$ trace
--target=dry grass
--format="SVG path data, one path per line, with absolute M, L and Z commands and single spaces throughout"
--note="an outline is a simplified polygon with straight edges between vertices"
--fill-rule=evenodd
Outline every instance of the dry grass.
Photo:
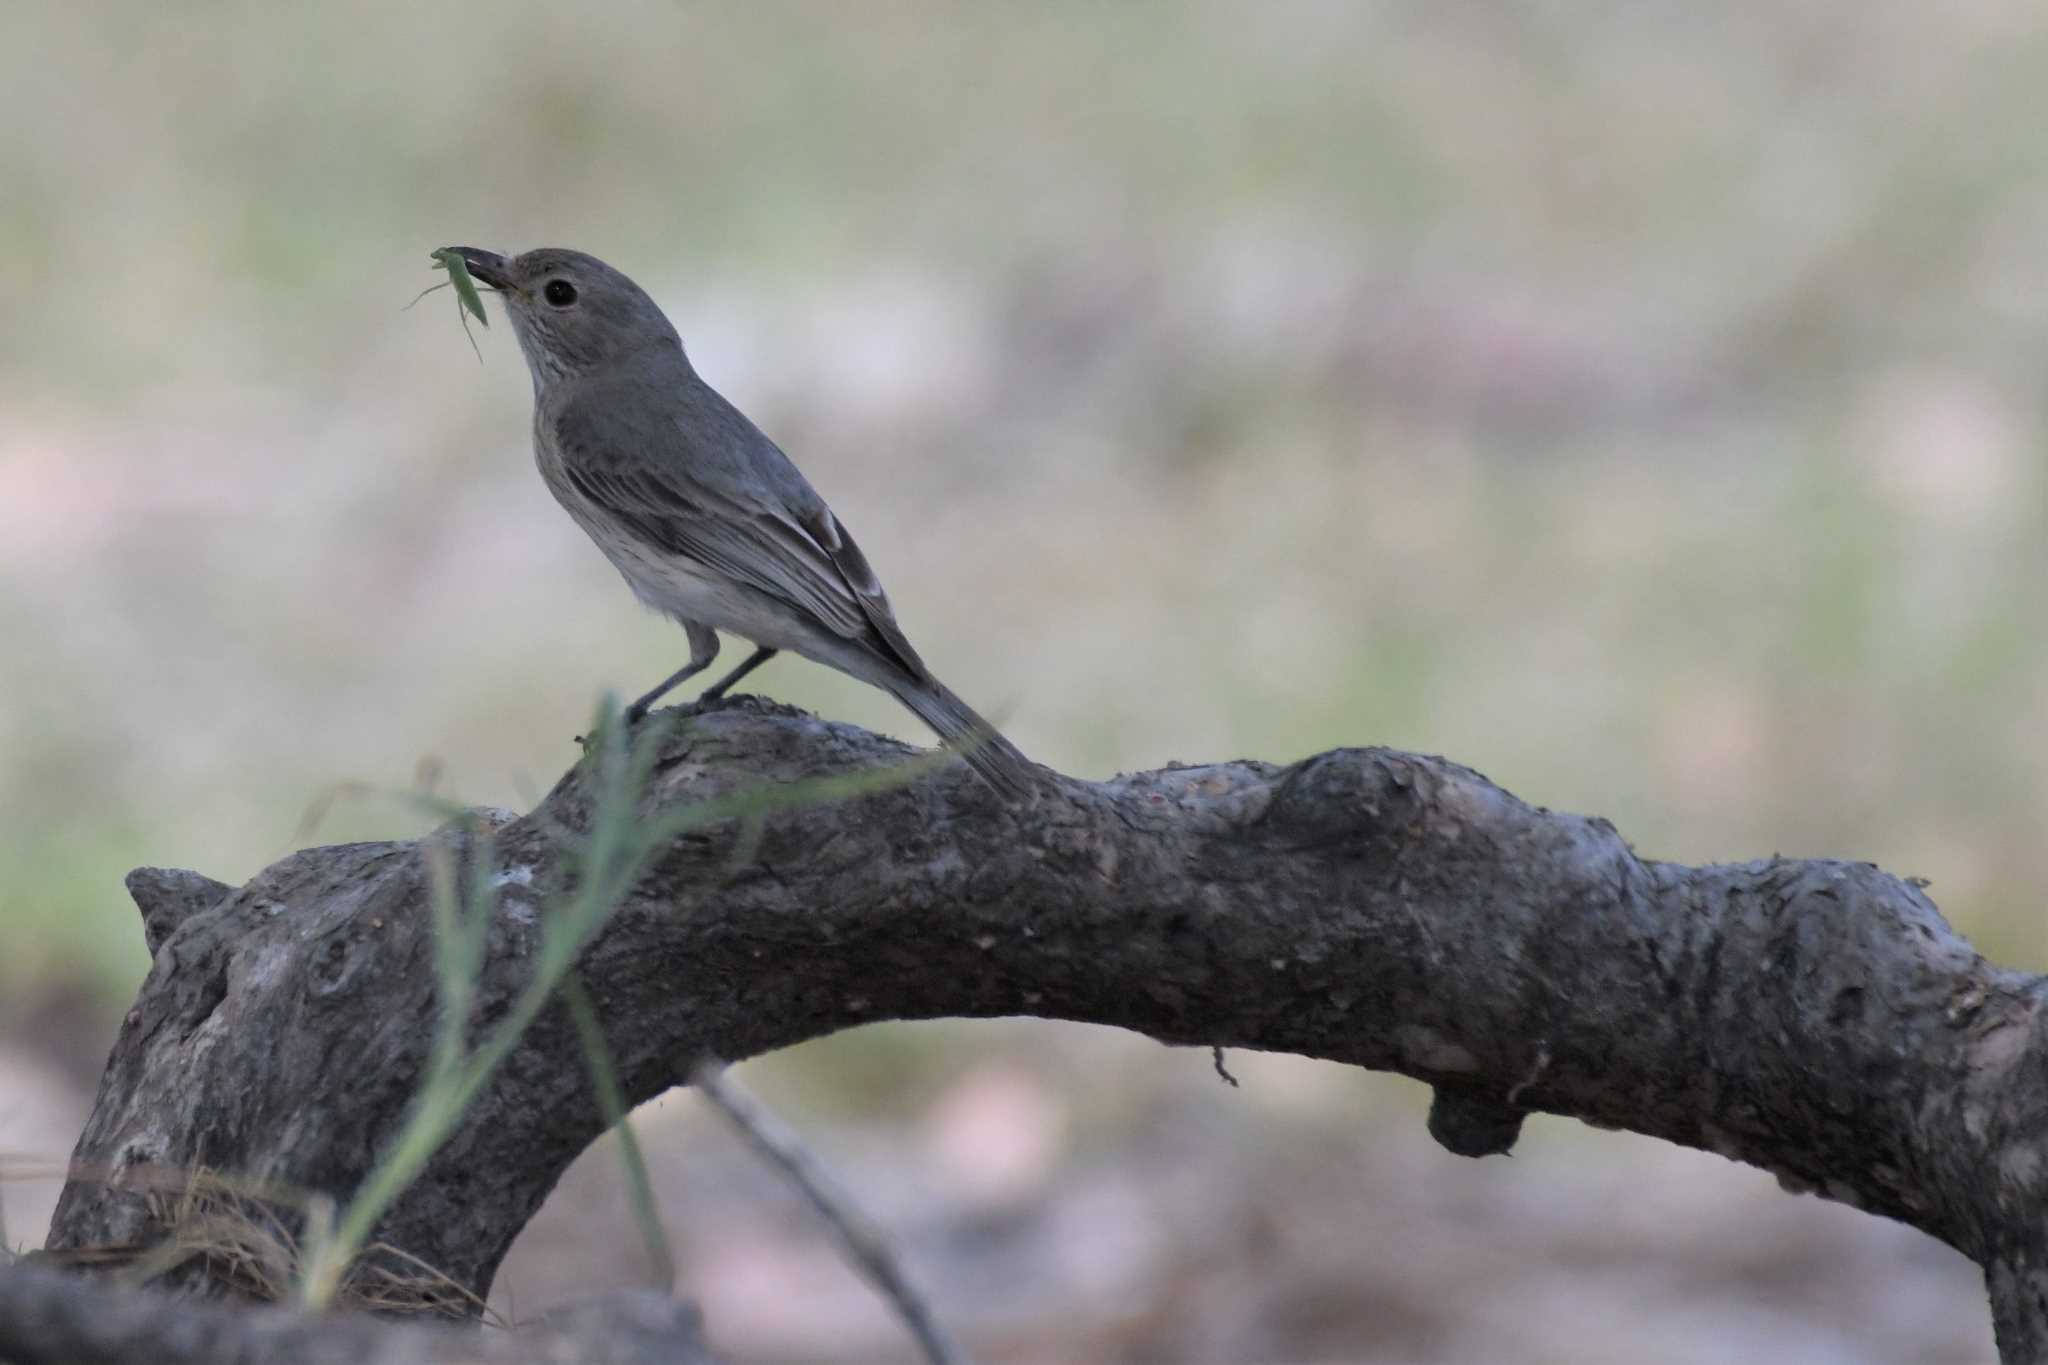
M 82 1247 L 35 1254 L 52 1262 L 118 1271 L 121 1281 L 138 1285 L 166 1281 L 190 1288 L 202 1282 L 219 1294 L 255 1302 L 290 1303 L 303 1275 L 302 1239 L 295 1228 L 332 1219 L 331 1201 L 274 1183 L 259 1182 L 201 1168 L 189 1172 L 152 1166 L 124 1172 L 121 1184 L 142 1194 L 154 1235 L 147 1242 Z M 349 1263 L 332 1304 L 338 1309 L 480 1320 L 501 1328 L 510 1324 L 462 1284 L 400 1248 L 374 1241 Z M 0 1167 L 0 1185 L 8 1179 L 47 1179 L 53 1169 L 22 1161 Z

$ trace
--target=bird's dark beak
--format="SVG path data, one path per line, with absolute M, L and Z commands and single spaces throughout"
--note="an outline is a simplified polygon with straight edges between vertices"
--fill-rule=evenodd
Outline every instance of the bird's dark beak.
M 511 281 L 510 262 L 496 253 L 479 248 L 465 247 L 446 248 L 455 252 L 463 259 L 471 276 L 478 281 L 497 289 L 508 289 Z

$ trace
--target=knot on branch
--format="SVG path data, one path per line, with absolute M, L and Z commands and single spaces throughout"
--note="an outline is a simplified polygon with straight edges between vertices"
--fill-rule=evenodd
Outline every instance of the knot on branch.
M 1484 1095 L 1437 1086 L 1426 1125 L 1431 1137 L 1453 1155 L 1475 1158 L 1508 1153 L 1517 1140 L 1528 1111 Z

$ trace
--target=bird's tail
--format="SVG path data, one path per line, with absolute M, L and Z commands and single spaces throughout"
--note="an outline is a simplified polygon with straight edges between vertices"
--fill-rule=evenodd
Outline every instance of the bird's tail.
M 994 727 L 938 681 L 928 675 L 920 680 L 892 680 L 889 690 L 931 728 L 975 770 L 995 791 L 1012 801 L 1027 801 L 1040 787 L 1040 775 L 1035 765 Z

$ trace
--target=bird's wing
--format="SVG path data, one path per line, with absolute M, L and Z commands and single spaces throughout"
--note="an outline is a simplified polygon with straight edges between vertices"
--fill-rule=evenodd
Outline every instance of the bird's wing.
M 915 678 L 924 678 L 928 671 L 898 625 L 881 583 L 851 534 L 820 499 L 801 525 L 783 522 L 809 546 L 826 554 L 840 581 L 853 594 L 869 627 L 886 647 L 886 651 L 904 664 Z
M 847 639 L 867 642 L 916 677 L 926 676 L 926 668 L 903 634 L 877 576 L 846 529 L 779 449 L 733 409 L 727 409 L 744 430 L 727 429 L 708 459 L 643 459 L 617 449 L 615 441 L 592 441 L 589 427 L 572 406 L 561 413 L 556 428 L 565 474 L 580 493 L 627 524 L 649 543 L 692 559 L 737 582 L 796 606 L 820 625 Z M 737 458 L 747 460 L 746 478 L 734 477 Z

